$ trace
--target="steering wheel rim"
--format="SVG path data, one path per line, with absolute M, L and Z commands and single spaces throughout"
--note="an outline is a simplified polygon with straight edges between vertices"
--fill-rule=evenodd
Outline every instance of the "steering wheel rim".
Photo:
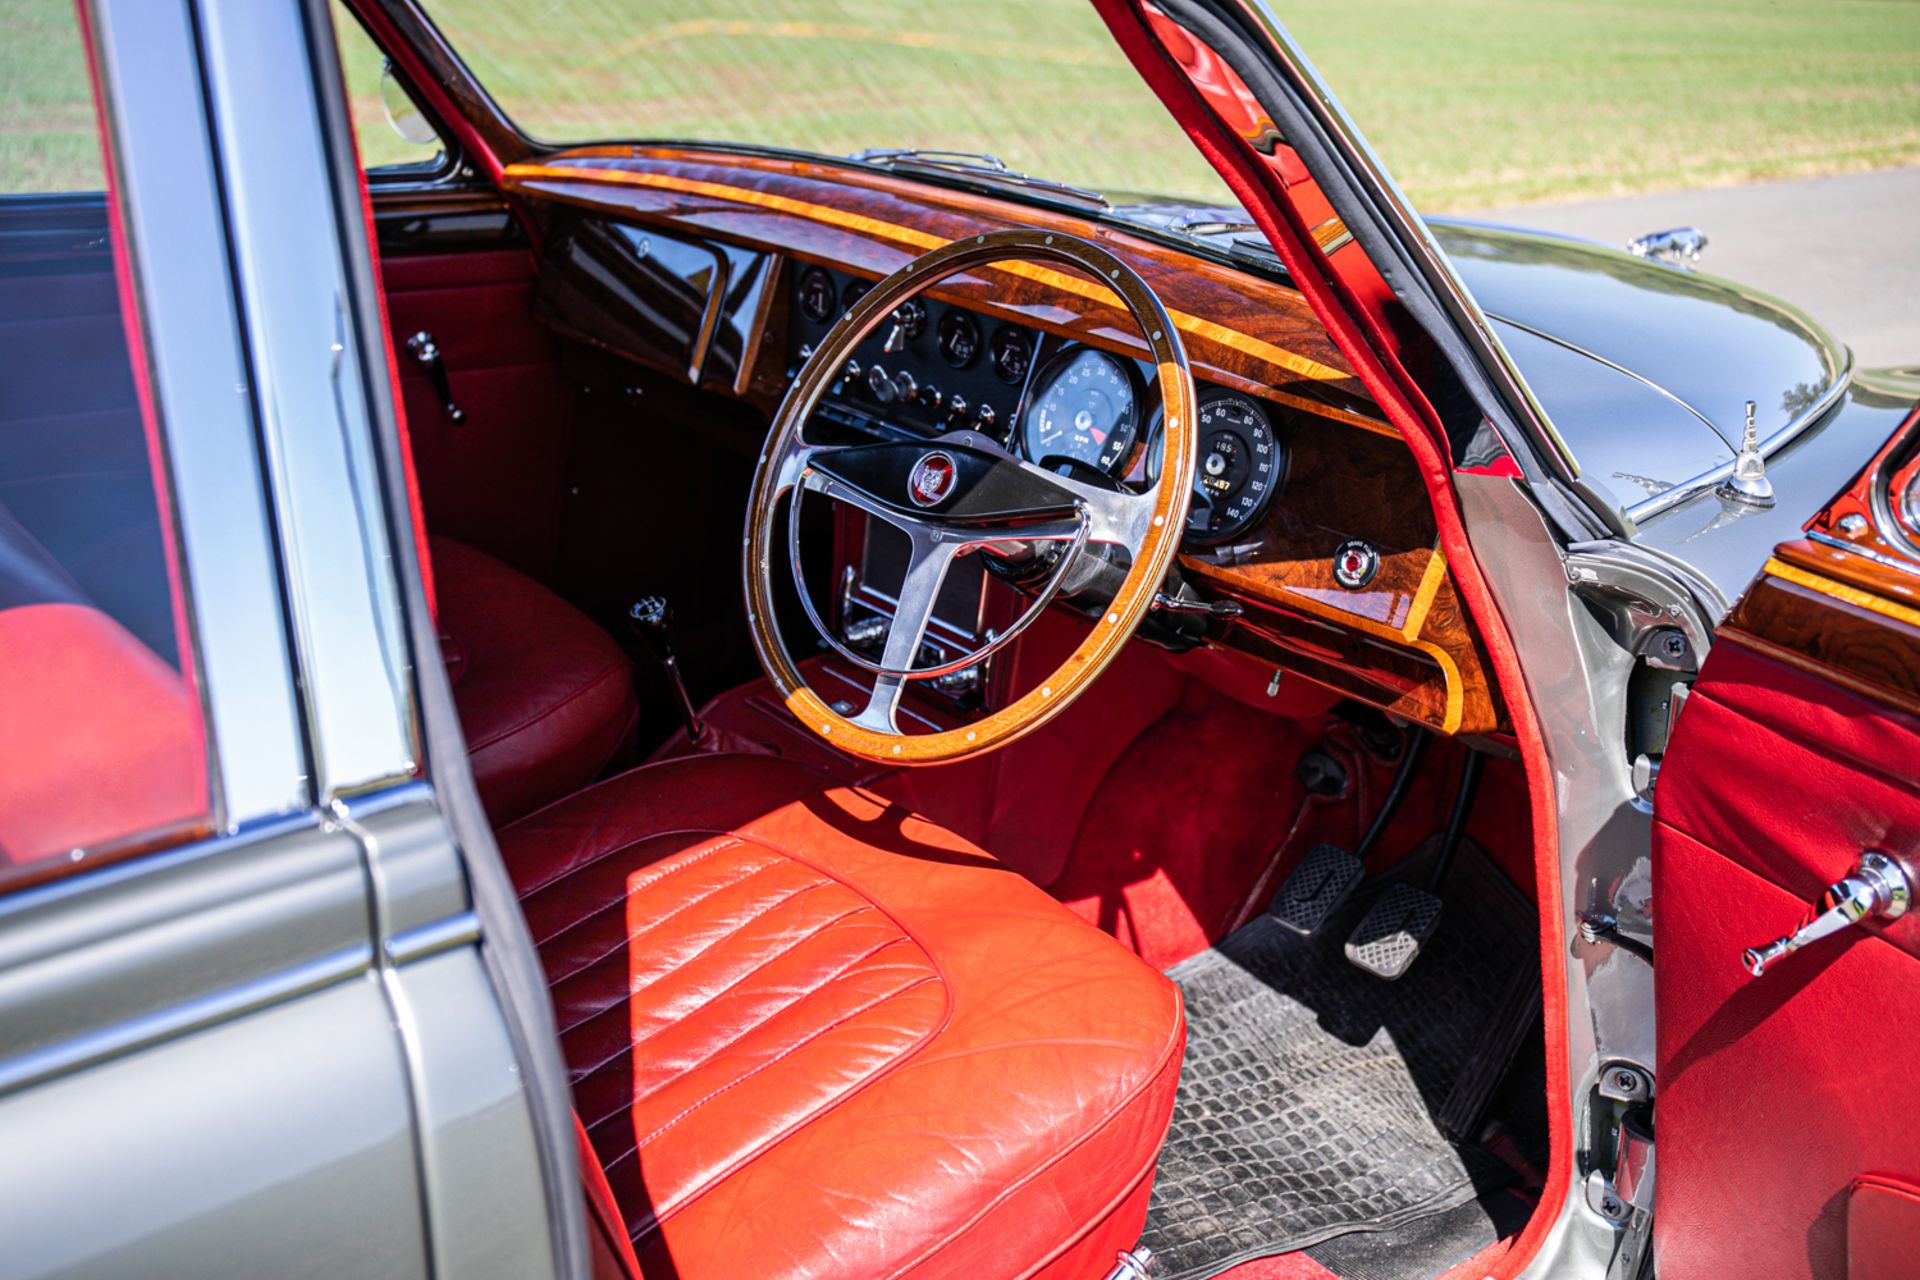
M 763 667 L 791 714 L 822 739 L 853 755 L 886 764 L 929 765 L 970 758 L 1011 742 L 1062 712 L 1104 671 L 1144 619 L 1177 553 L 1185 525 L 1197 450 L 1194 385 L 1184 346 L 1162 303 L 1135 271 L 1111 252 L 1074 236 L 1020 228 L 955 241 L 913 260 L 872 288 L 833 326 L 803 367 L 774 419 L 757 465 L 748 506 L 742 563 L 750 636 Z M 954 275 L 987 266 L 1025 279 L 1047 270 L 1039 262 L 1067 266 L 1102 284 L 1126 305 L 1155 365 L 1162 406 L 1159 477 L 1144 493 L 1112 492 L 1048 471 L 1006 452 L 978 433 L 962 431 L 911 445 L 809 446 L 800 433 L 851 351 L 902 303 Z M 1124 580 L 1087 637 L 1055 671 L 1015 701 L 969 725 L 923 734 L 901 734 L 893 716 L 908 680 L 935 674 L 939 668 L 911 670 L 948 565 L 977 546 L 1035 540 L 1073 540 L 1052 581 L 1056 588 L 1070 562 L 1088 542 L 1124 546 L 1133 558 Z M 794 506 L 808 490 L 847 502 L 907 532 L 911 545 L 908 567 L 870 703 L 853 717 L 842 716 L 806 685 L 774 625 L 773 565 L 794 553 L 776 557 L 778 499 L 791 492 Z M 873 492 L 882 486 L 847 479 L 870 470 L 885 450 L 920 451 L 903 492 L 935 452 L 974 478 L 958 501 L 949 489 L 932 509 L 916 511 Z M 1024 496 L 1032 505 L 1005 512 L 960 514 L 959 505 L 988 490 Z M 1026 611 L 1022 627 L 1046 607 L 1044 597 Z M 825 633 L 816 610 L 808 618 Z M 1011 633 L 981 652 L 1011 641 Z

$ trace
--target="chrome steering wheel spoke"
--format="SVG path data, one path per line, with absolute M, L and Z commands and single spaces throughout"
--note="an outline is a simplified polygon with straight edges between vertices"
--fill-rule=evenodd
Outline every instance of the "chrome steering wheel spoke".
M 896 601 L 895 612 L 888 629 L 879 669 L 868 705 L 852 719 L 855 724 L 887 733 L 899 733 L 895 715 L 908 679 L 923 678 L 914 669 L 948 571 L 965 547 L 942 538 L 938 529 L 907 528 L 911 543 L 908 564 Z
M 1040 477 L 1070 494 L 1086 513 L 1088 518 L 1087 542 L 1136 548 L 1153 524 L 1159 492 L 1159 482 L 1138 493 L 1121 488 L 1111 489 L 1094 485 L 1070 476 L 1050 471 L 1024 459 L 1012 458 L 1012 462 L 1027 473 Z

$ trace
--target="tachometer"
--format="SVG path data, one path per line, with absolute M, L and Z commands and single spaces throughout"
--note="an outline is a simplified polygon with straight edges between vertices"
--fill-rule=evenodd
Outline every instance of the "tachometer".
M 1111 473 L 1130 451 L 1139 429 L 1135 382 L 1127 365 L 1118 357 L 1088 347 L 1069 347 L 1051 360 L 1036 381 L 1037 392 L 1023 419 L 1022 447 L 1029 460 L 1044 464 L 1051 458 L 1071 458 Z
M 1224 542 L 1241 534 L 1258 520 L 1285 477 L 1288 458 L 1264 407 L 1249 395 L 1218 389 L 1202 390 L 1198 419 L 1198 457 L 1186 531 L 1189 540 L 1208 544 Z M 1157 438 L 1148 448 L 1149 479 L 1157 468 L 1159 452 Z

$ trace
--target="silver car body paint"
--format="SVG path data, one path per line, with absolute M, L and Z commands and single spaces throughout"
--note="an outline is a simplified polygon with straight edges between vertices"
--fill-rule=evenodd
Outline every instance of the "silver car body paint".
M 10 1189 L 0 1214 L 8 1277 L 274 1275 L 546 1277 L 577 1261 L 577 1186 L 555 1187 L 556 1150 L 572 1152 L 564 1107 L 533 1106 L 535 1082 L 560 1070 L 548 1011 L 523 1009 L 530 983 L 497 960 L 496 943 L 532 954 L 517 919 L 498 925 L 503 879 L 488 834 L 447 810 L 473 802 L 439 667 L 414 670 L 424 608 L 411 551 L 393 535 L 388 389 L 368 327 L 365 233 L 335 138 L 345 127 L 344 102 L 318 80 L 338 73 L 324 4 L 94 0 L 88 5 L 119 182 L 119 199 L 179 530 L 212 761 L 214 837 L 0 896 L 0 1160 Z

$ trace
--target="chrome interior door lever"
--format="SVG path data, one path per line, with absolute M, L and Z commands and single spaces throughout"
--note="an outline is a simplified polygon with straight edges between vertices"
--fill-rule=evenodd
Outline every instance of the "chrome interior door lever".
M 1801 925 L 1792 933 L 1760 947 L 1745 949 L 1741 962 L 1753 977 L 1761 976 L 1774 961 L 1813 942 L 1834 935 L 1868 917 L 1897 918 L 1906 913 L 1912 898 L 1909 878 L 1899 863 L 1887 854 L 1871 851 L 1863 853 L 1853 873 L 1829 887 Z
M 423 329 L 411 336 L 405 343 L 406 348 L 421 368 L 427 373 L 442 404 L 443 411 L 450 422 L 457 424 L 464 422 L 465 412 L 452 400 L 449 372 L 443 355 L 431 333 Z

